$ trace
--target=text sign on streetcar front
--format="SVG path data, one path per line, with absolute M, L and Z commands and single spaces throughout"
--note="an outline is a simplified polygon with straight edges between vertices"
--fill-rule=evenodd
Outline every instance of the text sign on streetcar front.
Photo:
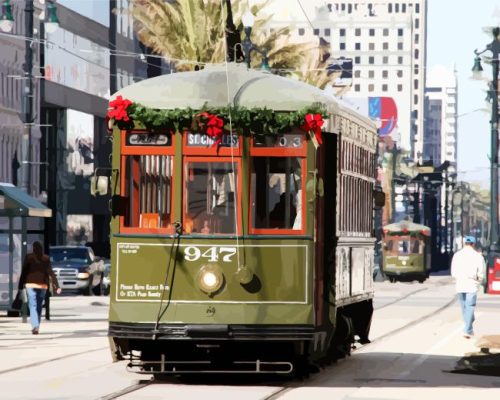
M 173 270 L 174 254 L 170 260 L 170 251 L 178 252 L 176 268 L 184 266 L 189 268 L 185 271 L 189 273 L 197 271 L 203 265 L 209 263 L 218 263 L 222 265 L 233 265 L 236 269 L 236 258 L 237 250 L 236 246 L 190 245 L 180 245 L 178 249 L 174 246 L 119 243 L 117 249 L 117 263 L 116 301 L 154 301 L 167 298 L 170 290 L 170 278 Z M 172 263 L 170 271 L 166 271 L 170 261 Z M 140 274 L 137 272 L 140 265 Z M 168 272 L 169 278 L 165 279 Z
M 164 134 L 142 133 L 131 133 L 126 135 L 126 145 L 129 146 L 172 146 L 171 135 L 169 134 Z
M 187 133 L 187 141 L 186 143 L 188 147 L 209 147 L 213 146 L 217 139 L 209 136 L 205 134 L 197 133 Z M 238 148 L 239 144 L 238 135 L 223 134 L 220 141 L 219 146 L 222 147 L 229 147 Z

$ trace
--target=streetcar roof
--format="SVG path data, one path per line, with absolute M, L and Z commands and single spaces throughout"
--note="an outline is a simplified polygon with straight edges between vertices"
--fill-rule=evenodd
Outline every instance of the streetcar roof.
M 403 232 L 426 232 L 426 235 L 430 233 L 431 229 L 427 226 L 409 221 L 402 221 L 390 224 L 383 227 L 384 233 L 395 234 Z
M 191 108 L 196 110 L 201 109 L 205 106 L 217 108 L 229 105 L 250 108 L 267 108 L 278 111 L 296 111 L 315 104 L 325 106 L 328 112 L 336 114 L 347 114 L 357 117 L 358 121 L 375 130 L 375 124 L 367 117 L 361 115 L 350 107 L 346 103 L 318 88 L 297 80 L 279 76 L 266 71 L 248 69 L 244 63 L 230 63 L 218 65 L 206 66 L 203 70 L 168 74 L 144 80 L 125 87 L 113 94 L 111 100 L 119 96 L 151 108 L 161 109 Z

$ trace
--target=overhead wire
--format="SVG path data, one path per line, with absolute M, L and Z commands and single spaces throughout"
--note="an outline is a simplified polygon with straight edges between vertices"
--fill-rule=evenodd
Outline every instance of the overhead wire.
M 237 263 L 237 269 L 240 270 L 241 266 L 239 238 L 240 233 L 239 230 L 240 225 L 238 218 L 238 213 L 237 209 L 239 205 L 236 197 L 240 192 L 238 184 L 238 176 L 243 172 L 236 168 L 236 173 L 233 172 L 235 192 L 233 198 L 233 204 L 234 214 L 236 243 Z M 230 141 L 231 162 L 233 170 L 235 169 L 234 154 L 233 135 L 231 108 L 229 84 L 230 84 L 229 79 L 228 54 L 227 44 L 226 40 L 223 40 L 224 44 L 225 67 L 226 73 L 226 79 L 227 99 L 229 123 Z M 220 0 L 221 8 L 221 16 L 224 16 L 224 0 Z M 224 19 L 221 17 L 221 23 L 224 24 Z M 236 140 L 239 141 L 238 135 L 236 135 Z M 225 28 L 223 25 L 223 31 Z

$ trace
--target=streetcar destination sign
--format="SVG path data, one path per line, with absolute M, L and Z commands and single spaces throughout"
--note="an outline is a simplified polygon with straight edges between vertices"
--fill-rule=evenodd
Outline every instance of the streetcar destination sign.
M 187 146 L 192 147 L 207 147 L 212 146 L 215 142 L 217 140 L 205 134 L 197 133 L 188 133 L 187 140 Z M 219 146 L 222 147 L 229 147 L 238 148 L 239 146 L 238 136 L 234 135 L 224 134 L 221 139 Z
M 143 134 L 135 134 L 133 133 L 126 136 L 126 144 L 130 146 L 171 146 L 171 135 L 167 134 L 151 134 L 147 133 Z

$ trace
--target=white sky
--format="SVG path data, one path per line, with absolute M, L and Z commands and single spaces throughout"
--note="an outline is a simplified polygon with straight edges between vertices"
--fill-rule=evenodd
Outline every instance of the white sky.
M 458 81 L 458 115 L 466 114 L 458 118 L 458 161 L 459 179 L 470 181 L 479 181 L 484 188 L 489 188 L 489 180 L 490 126 L 491 106 L 485 102 L 487 82 L 474 81 L 470 79 L 474 58 L 474 48 L 482 51 L 493 38 L 488 34 L 484 33 L 482 28 L 487 26 L 498 25 L 499 21 L 492 16 L 496 6 L 500 6 L 500 0 L 428 0 L 427 66 L 431 67 L 437 64 L 441 64 L 449 66 L 456 65 Z M 484 77 L 491 79 L 491 70 L 487 64 L 483 63 Z M 467 113 L 475 109 L 488 107 L 488 113 L 480 112 Z
M 469 80 L 474 58 L 473 52 L 475 48 L 482 50 L 492 39 L 489 35 L 483 32 L 482 27 L 500 23 L 492 17 L 496 6 L 500 7 L 500 0 L 428 0 L 427 68 L 439 64 L 451 67 L 456 64 L 458 83 L 458 115 L 466 114 L 458 118 L 458 161 L 459 179 L 470 181 L 479 181 L 485 188 L 489 187 L 489 164 L 488 155 L 490 151 L 490 129 L 489 124 L 490 112 L 468 112 L 485 107 L 486 83 Z M 59 3 L 75 9 L 87 15 L 100 18 L 107 26 L 108 13 L 106 0 L 58 0 Z M 279 9 L 288 10 L 291 14 L 302 13 L 296 0 L 274 0 L 272 7 L 276 13 Z M 310 16 L 314 15 L 314 5 L 318 0 L 301 0 L 303 7 Z M 491 77 L 491 69 L 483 63 L 485 77 Z M 257 0 L 249 0 L 250 4 Z

